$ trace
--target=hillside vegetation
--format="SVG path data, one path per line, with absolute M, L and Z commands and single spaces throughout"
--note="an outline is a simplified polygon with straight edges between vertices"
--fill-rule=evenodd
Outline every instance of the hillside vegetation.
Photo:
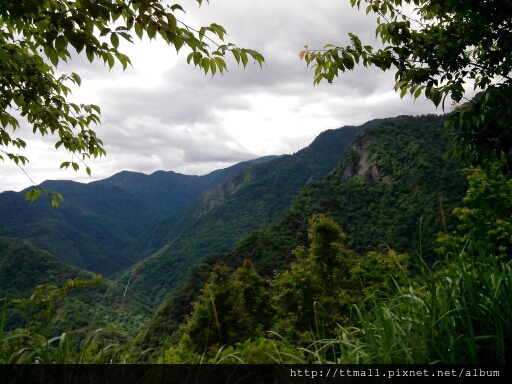
M 344 150 L 350 143 L 355 134 L 365 126 L 345 127 L 324 132 L 317 137 L 309 146 L 292 155 L 287 155 L 246 169 L 228 178 L 222 183 L 208 190 L 195 202 L 178 214 L 164 220 L 146 232 L 139 247 L 139 251 L 161 248 L 132 269 L 127 271 L 123 278 L 133 274 L 133 278 L 130 285 L 132 293 L 145 300 L 156 308 L 166 300 L 173 292 L 182 287 L 191 270 L 208 254 L 231 251 L 238 242 L 253 231 L 266 228 L 270 225 L 279 221 L 304 186 L 324 178 L 337 164 Z
M 228 176 L 254 164 L 270 160 L 272 156 L 241 163 L 234 166 L 202 176 L 191 176 L 170 172 L 159 171 L 149 175 L 125 171 L 103 180 L 84 184 L 68 181 L 47 181 L 41 184 L 44 189 L 58 191 L 65 197 L 56 210 L 42 198 L 30 204 L 24 197 L 26 191 L 0 193 L 0 236 L 23 239 L 37 247 L 47 251 L 65 262 L 83 269 L 108 276 L 112 276 L 145 257 L 131 249 L 137 240 L 147 228 L 166 216 L 183 209 L 207 189 L 222 181 Z
M 403 116 L 389 119 L 367 128 L 358 134 L 347 148 L 334 170 L 324 180 L 306 185 L 278 223 L 265 230 L 255 231 L 242 240 L 231 253 L 208 256 L 192 273 L 186 286 L 158 311 L 147 336 L 149 340 L 171 335 L 192 309 L 191 305 L 197 298 L 215 264 L 225 265 L 235 269 L 242 265 L 243 260 L 250 259 L 262 277 L 271 278 L 276 270 L 285 270 L 294 258 L 293 251 L 297 246 L 308 246 L 308 219 L 316 214 L 325 214 L 335 220 L 347 235 L 346 245 L 360 255 L 373 251 L 386 252 L 391 249 L 397 252 L 423 256 L 427 260 L 433 261 L 435 240 L 439 232 L 455 228 L 456 220 L 450 213 L 459 203 L 468 187 L 461 166 L 455 162 L 446 162 L 442 160 L 446 145 L 442 116 L 432 116 L 415 117 Z
M 0 272 L 13 277 L 1 286 L 14 301 L 3 299 L 4 309 L 0 324 L 0 362 L 93 362 L 228 363 L 458 363 L 507 362 L 511 353 L 512 271 L 510 267 L 512 184 L 497 159 L 486 167 L 463 170 L 459 162 L 443 160 L 447 140 L 443 116 L 417 116 L 402 116 L 369 123 L 364 127 L 345 128 L 324 133 L 309 147 L 293 155 L 280 157 L 240 171 L 206 192 L 181 212 L 159 222 L 148 230 L 136 247 L 146 253 L 166 242 L 161 249 L 113 282 L 94 277 L 18 240 L 2 240 Z M 344 152 L 336 155 L 325 150 L 336 136 Z M 330 171 L 319 165 L 318 153 L 329 153 Z
M 25 241 L 0 238 L 0 290 L 3 299 L 8 298 L 7 309 L 3 324 L 4 331 L 9 331 L 36 323 L 38 327 L 44 327 L 48 336 L 65 332 L 72 334 L 75 340 L 79 340 L 93 329 L 109 329 L 116 338 L 125 340 L 134 336 L 147 322 L 148 307 L 124 295 L 124 287 L 113 281 L 106 280 L 91 273 L 69 265 L 45 251 L 38 250 Z M 71 290 L 65 298 L 55 294 L 60 291 L 56 288 L 67 284 L 72 281 L 77 289 L 81 282 L 92 282 L 84 285 L 84 289 Z M 29 305 L 24 310 L 14 301 L 28 298 Z M 43 316 L 46 310 L 48 318 L 35 320 L 34 316 Z M 54 303 L 49 299 L 54 295 Z

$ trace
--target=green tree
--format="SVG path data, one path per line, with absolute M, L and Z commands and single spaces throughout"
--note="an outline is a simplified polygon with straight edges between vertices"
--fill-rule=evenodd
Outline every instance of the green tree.
M 453 251 L 453 247 L 458 250 L 465 249 L 469 246 L 479 255 L 500 257 L 505 262 L 510 260 L 512 253 L 512 180 L 501 173 L 502 162 L 495 160 L 483 169 L 479 167 L 466 170 L 469 186 L 467 193 L 463 200 L 464 206 L 456 208 L 453 213 L 460 221 L 457 231 L 451 234 L 441 234 L 438 239 L 438 253 L 443 254 Z
M 233 272 L 230 268 L 218 265 L 214 267 L 209 280 L 202 293 L 200 300 L 195 304 L 193 313 L 188 322 L 183 329 L 185 335 L 183 344 L 189 349 L 199 352 L 203 352 L 213 345 L 230 345 L 247 340 L 253 337 L 263 337 L 264 327 L 269 327 L 271 319 L 268 295 L 264 288 L 265 282 L 258 274 L 249 260 L 245 260 L 242 267 Z
M 39 285 L 31 296 L 27 298 L 12 300 L 16 308 L 22 311 L 27 321 L 26 329 L 19 329 L 9 332 L 4 337 L 3 330 L 5 313 L 0 318 L 0 363 L 65 363 L 70 362 L 70 356 L 75 353 L 69 332 L 64 332 L 59 337 L 50 338 L 50 326 L 57 314 L 57 308 L 63 304 L 64 300 L 78 290 L 84 288 L 98 286 L 106 281 L 98 275 L 86 281 L 78 278 L 68 280 L 60 287 L 49 284 Z M 3 309 L 5 311 L 6 304 Z
M 26 142 L 15 135 L 20 128 L 19 118 L 23 118 L 31 125 L 34 133 L 44 136 L 51 134 L 57 137 L 55 148 L 63 147 L 72 154 L 71 161 L 62 163 L 61 168 L 72 167 L 75 171 L 80 168 L 79 162 L 83 163 L 88 174 L 91 170 L 83 162 L 89 158 L 105 155 L 103 144 L 92 128 L 94 124 L 100 124 L 100 109 L 97 105 L 72 103 L 67 100 L 72 85 L 80 85 L 81 79 L 77 73 L 57 76 L 55 69 L 59 63 L 70 59 L 72 50 L 85 55 L 90 62 L 101 60 L 111 68 L 118 62 L 125 68 L 130 64 L 130 59 L 119 50 L 121 39 L 132 42 L 134 36 L 162 39 L 178 51 L 187 46 L 191 51 L 186 60 L 212 74 L 226 70 L 225 56 L 230 51 L 236 61 L 246 67 L 250 56 L 261 65 L 264 59 L 262 55 L 251 49 L 238 48 L 232 43 L 223 44 L 226 31 L 222 26 L 215 24 L 194 29 L 177 18 L 185 12 L 180 4 L 166 5 L 160 0 L 3 0 L 0 5 L 0 161 L 6 157 L 19 166 L 24 165 L 29 159 L 10 150 L 26 148 Z M 41 195 L 41 189 L 33 189 L 26 197 L 32 200 Z M 52 203 L 56 206 L 59 194 L 52 194 Z M 204 0 L 195 0 L 200 6 Z
M 386 254 L 371 252 L 364 256 L 359 256 L 344 246 L 342 242 L 345 236 L 342 230 L 332 219 L 322 215 L 314 215 L 310 220 L 309 238 L 310 242 L 309 248 L 298 248 L 296 252 L 297 260 L 292 263 L 289 270 L 276 275 L 273 285 L 273 303 L 277 318 L 275 332 L 287 337 L 303 337 L 305 332 L 313 331 L 319 333 L 321 337 L 332 337 L 340 325 L 350 325 L 350 314 L 354 304 L 363 305 L 366 300 L 388 294 L 395 289 L 395 284 L 404 282 L 408 275 L 408 255 L 400 255 L 391 250 Z
M 333 220 L 322 215 L 315 215 L 310 220 L 310 228 L 308 232 L 310 243 L 309 248 L 299 247 L 295 252 L 297 260 L 291 264 L 289 270 L 276 275 L 273 284 L 273 303 L 278 319 L 275 329 L 279 334 L 292 337 L 300 335 L 310 330 L 316 330 L 319 325 L 328 328 L 331 333 L 337 322 L 342 322 L 346 318 L 350 301 L 349 294 L 346 289 L 351 265 L 354 260 L 350 251 L 345 248 L 341 242 L 344 236 L 343 232 Z
M 451 100 L 453 112 L 446 123 L 454 131 L 446 157 L 459 157 L 475 165 L 481 165 L 490 157 L 506 158 L 508 167 L 512 169 L 512 131 L 510 123 L 512 108 L 510 101 L 512 94 L 512 46 L 509 42 L 512 29 L 512 10 L 507 0 L 485 1 L 465 0 L 350 0 L 353 7 L 360 7 L 366 3 L 366 12 L 377 15 L 376 35 L 382 41 L 383 47 L 375 50 L 371 45 L 364 45 L 356 35 L 349 33 L 350 44 L 346 46 L 327 45 L 321 50 L 310 50 L 308 46 L 300 55 L 315 71 L 315 85 L 324 79 L 331 83 L 340 72 L 353 69 L 356 64 L 377 67 L 384 71 L 390 69 L 395 71 L 395 88 L 403 98 L 408 92 L 416 99 L 423 94 L 437 106 Z M 468 84 L 474 84 L 477 95 L 469 101 L 466 97 Z M 408 6 L 414 6 L 413 13 L 409 11 Z

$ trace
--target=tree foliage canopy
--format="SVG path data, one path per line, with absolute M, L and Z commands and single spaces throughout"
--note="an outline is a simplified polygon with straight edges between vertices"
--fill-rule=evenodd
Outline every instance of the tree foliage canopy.
M 454 250 L 463 250 L 468 254 L 492 255 L 505 261 L 510 260 L 510 251 L 512 247 L 512 179 L 501 173 L 502 163 L 496 160 L 490 164 L 486 164 L 485 170 L 480 167 L 466 169 L 467 178 L 469 183 L 469 188 L 463 200 L 464 206 L 458 207 L 452 212 L 459 219 L 460 223 L 456 231 L 451 234 L 446 233 L 439 236 L 438 241 L 438 253 L 445 254 Z
M 166 4 L 160 0 L 8 0 L 0 2 L 0 155 L 0 161 L 5 156 L 18 165 L 23 165 L 28 161 L 26 157 L 12 152 L 26 147 L 26 142 L 15 135 L 20 128 L 19 118 L 24 118 L 32 127 L 34 134 L 57 136 L 56 148 L 63 147 L 75 156 L 71 161 L 62 163 L 61 168 L 72 167 L 75 171 L 80 168 L 79 162 L 94 157 L 105 155 L 104 145 L 90 126 L 100 123 L 100 109 L 97 105 L 72 103 L 67 100 L 71 85 L 80 85 L 81 79 L 77 73 L 58 76 L 55 69 L 60 62 L 67 62 L 72 56 L 73 50 L 80 54 L 85 54 L 89 61 L 101 60 L 111 69 L 118 61 L 125 69 L 130 63 L 130 59 L 119 50 L 121 38 L 132 43 L 134 37 L 154 39 L 159 37 L 179 51 L 184 47 L 191 49 L 186 61 L 212 74 L 226 70 L 225 54 L 230 52 L 238 63 L 246 66 L 250 58 L 261 65 L 264 59 L 262 55 L 251 49 L 239 48 L 231 43 L 223 43 L 227 30 L 215 23 L 195 29 L 178 19 L 185 12 L 180 4 Z M 34 192 L 30 198 L 35 198 L 38 194 Z M 196 0 L 200 6 L 204 0 Z M 86 172 L 90 175 L 90 170 L 86 165 Z
M 446 124 L 455 129 L 447 156 L 460 157 L 475 165 L 480 165 L 489 157 L 505 157 L 512 166 L 512 133 L 509 122 L 512 111 L 509 101 L 512 94 L 512 47 L 509 43 L 512 27 L 512 12 L 509 2 L 504 0 L 485 1 L 473 0 L 350 0 L 353 7 L 360 7 L 366 3 L 366 12 L 377 15 L 376 36 L 383 42 L 383 48 L 375 49 L 370 45 L 364 45 L 356 35 L 349 33 L 350 44 L 346 46 L 327 45 L 321 50 L 311 50 L 307 47 L 299 54 L 315 71 L 314 83 L 318 84 L 324 79 L 331 83 L 340 72 L 353 69 L 357 63 L 385 70 L 393 68 L 395 72 L 395 88 L 403 98 L 409 92 L 415 99 L 423 94 L 437 106 L 445 106 L 447 98 L 451 99 L 453 112 Z M 478 95 L 471 100 L 466 99 L 468 85 L 473 85 Z M 412 13 L 408 6 L 414 7 Z

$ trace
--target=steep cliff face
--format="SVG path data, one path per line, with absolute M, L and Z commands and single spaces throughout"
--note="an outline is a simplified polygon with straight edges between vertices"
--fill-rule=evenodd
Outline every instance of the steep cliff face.
M 368 135 L 362 134 L 347 148 L 344 157 L 345 161 L 341 168 L 341 178 L 345 181 L 354 176 L 369 177 L 374 181 L 380 181 L 382 178 L 376 165 L 371 163 L 371 157 L 369 153 L 369 148 L 371 148 L 373 143 L 371 139 Z
M 375 157 L 372 151 L 376 144 L 371 135 L 364 132 L 355 138 L 353 142 L 345 151 L 339 171 L 339 175 L 343 181 L 346 181 L 353 177 L 357 176 L 363 178 L 368 181 L 381 182 L 388 184 L 392 182 L 393 178 L 391 174 L 386 174 L 384 170 L 379 168 Z
M 208 190 L 199 197 L 197 204 L 197 208 L 194 213 L 196 217 L 201 217 L 218 204 L 224 201 L 242 188 L 250 183 L 255 177 L 255 173 L 253 167 L 242 171 L 226 179 L 224 182 L 213 187 Z

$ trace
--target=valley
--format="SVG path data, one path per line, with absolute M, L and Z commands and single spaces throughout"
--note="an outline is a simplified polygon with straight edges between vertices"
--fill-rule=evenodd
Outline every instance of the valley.
M 394 297 L 402 285 L 413 284 L 416 288 L 424 284 L 423 269 L 437 268 L 441 234 L 455 233 L 459 220 L 451 213 L 460 208 L 469 185 L 460 162 L 443 159 L 447 140 L 443 116 L 427 115 L 381 119 L 356 127 L 344 127 L 323 132 L 307 147 L 291 155 L 273 156 L 249 161 L 199 177 L 161 171 L 148 175 L 124 171 L 104 180 L 88 184 L 49 180 L 42 185 L 65 195 L 65 201 L 56 209 L 43 199 L 31 203 L 24 201 L 23 192 L 0 192 L 0 292 L 5 292 L 3 333 L 45 331 L 45 337 L 68 333 L 74 343 L 89 343 L 91 332 L 102 329 L 102 340 L 89 345 L 95 350 L 114 342 L 132 362 L 154 361 L 194 362 L 199 353 L 210 357 L 223 345 L 230 351 L 242 342 L 251 351 L 257 341 L 263 349 L 287 350 L 278 340 L 266 336 L 275 332 L 294 343 L 311 336 L 308 328 L 320 314 L 309 310 L 319 303 L 329 314 L 322 317 L 327 337 L 335 337 L 335 328 L 353 324 L 349 309 L 379 295 Z M 34 313 L 30 303 L 48 289 L 55 294 L 37 304 L 47 316 L 34 322 L 26 313 Z M 68 279 L 75 279 L 76 290 Z M 310 294 L 312 302 L 304 302 Z

